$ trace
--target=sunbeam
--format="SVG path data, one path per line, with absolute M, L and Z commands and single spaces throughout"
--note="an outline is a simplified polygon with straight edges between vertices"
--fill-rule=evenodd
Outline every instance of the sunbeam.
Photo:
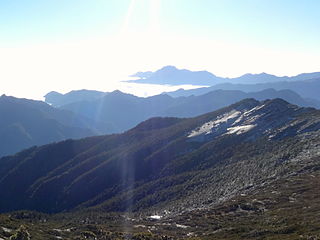
M 161 4 L 161 0 L 149 0 L 150 7 L 149 16 L 149 31 L 153 33 L 159 33 L 160 31 L 160 22 Z
M 128 32 L 129 28 L 130 21 L 132 18 L 134 8 L 136 4 L 137 0 L 131 0 L 131 1 L 129 5 L 127 13 L 124 20 L 122 28 L 120 33 L 122 34 L 120 35 L 124 35 Z

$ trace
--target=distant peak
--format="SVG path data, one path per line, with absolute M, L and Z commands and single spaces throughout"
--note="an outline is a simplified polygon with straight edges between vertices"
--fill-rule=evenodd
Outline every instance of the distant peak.
M 55 96 L 59 96 L 64 95 L 60 93 L 55 91 L 51 91 L 44 96 L 44 97 Z
M 164 66 L 164 67 L 160 69 L 172 69 L 177 70 L 177 67 L 176 67 L 172 65 L 166 65 L 168 66 Z
M 0 98 L 8 100 L 10 99 L 11 100 L 16 99 L 20 99 L 12 96 L 9 96 L 5 94 L 2 94 L 0 97 Z M 21 99 L 22 99 L 22 98 L 21 97 Z
M 260 104 L 261 103 L 257 100 L 253 98 L 248 98 L 244 99 L 234 104 L 233 107 L 238 110 L 245 109 L 249 109 L 254 107 Z
M 165 66 L 157 71 L 158 72 L 167 71 L 165 72 L 174 71 L 179 71 L 179 69 L 174 66 L 168 65 L 169 66 Z
M 115 90 L 110 93 L 111 94 L 126 94 L 124 93 L 119 90 Z
M 104 96 L 108 97 L 106 96 L 110 96 L 123 97 L 121 96 L 132 97 L 137 98 L 135 95 L 127 93 L 121 92 L 120 90 L 116 90 L 112 92 L 111 92 Z
M 286 111 L 289 109 L 296 109 L 301 108 L 296 105 L 294 105 L 280 98 L 273 98 L 275 99 L 270 99 L 266 100 L 261 103 L 262 109 L 268 109 L 274 112 L 281 112 Z
M 242 77 L 249 77 L 250 75 L 250 77 L 265 76 L 276 76 L 271 74 L 270 74 L 263 72 L 261 73 L 247 73 L 241 76 Z
M 273 98 L 275 99 L 270 99 L 263 101 L 264 104 L 275 105 L 291 105 L 290 103 L 286 101 L 281 98 Z

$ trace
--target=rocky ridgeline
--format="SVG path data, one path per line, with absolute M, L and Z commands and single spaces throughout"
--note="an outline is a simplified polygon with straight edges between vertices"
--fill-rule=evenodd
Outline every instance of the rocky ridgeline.
M 262 136 L 267 136 L 270 138 L 282 138 L 288 136 L 294 136 L 298 134 L 310 131 L 317 131 L 320 127 L 320 122 L 319 118 L 313 117 L 312 120 L 305 121 L 305 116 L 309 115 L 312 116 L 312 114 L 307 114 L 315 111 L 311 108 L 301 108 L 295 105 L 292 105 L 281 99 L 276 99 L 260 102 L 256 102 L 255 106 L 249 105 L 240 105 L 228 112 L 222 114 L 194 129 L 188 136 L 191 141 L 209 141 L 217 137 L 232 134 L 236 134 L 238 135 L 246 133 L 248 138 L 252 140 Z

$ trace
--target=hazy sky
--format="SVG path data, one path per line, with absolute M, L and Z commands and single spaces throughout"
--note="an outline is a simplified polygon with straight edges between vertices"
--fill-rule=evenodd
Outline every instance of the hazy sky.
M 167 65 L 171 65 L 192 70 L 207 70 L 219 76 L 235 77 L 248 72 L 255 73 L 265 72 L 278 75 L 295 75 L 299 73 L 320 71 L 320 1 L 316 0 L 0 0 L 0 94 L 14 95 L 20 97 L 39 98 L 52 89 L 63 92 L 83 88 L 107 91 L 117 88 L 135 92 L 137 87 L 118 83 L 137 71 L 155 70 Z M 145 87 L 139 91 L 140 96 L 146 93 Z M 157 87 L 157 91 L 163 90 Z

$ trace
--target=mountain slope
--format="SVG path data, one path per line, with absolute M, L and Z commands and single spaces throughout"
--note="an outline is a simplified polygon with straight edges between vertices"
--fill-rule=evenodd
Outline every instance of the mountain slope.
M 164 108 L 174 100 L 167 96 L 158 96 L 146 98 L 137 97 L 133 95 L 123 93 L 119 91 L 115 91 L 95 101 L 85 101 L 77 102 L 62 106 L 60 109 L 63 109 L 71 111 L 80 116 L 84 116 L 98 122 L 106 121 L 113 127 L 112 131 L 106 131 L 103 133 L 122 132 L 153 116 L 158 116 L 158 111 Z
M 287 90 L 276 91 L 272 89 L 267 89 L 262 91 L 247 93 L 240 91 L 222 90 L 218 90 L 199 96 L 194 96 L 174 98 L 164 94 L 145 98 L 138 97 L 118 91 L 111 92 L 103 97 L 93 101 L 86 101 L 76 102 L 62 106 L 59 108 L 74 112 L 78 116 L 84 116 L 90 119 L 94 119 L 93 125 L 97 129 L 101 129 L 103 133 L 109 133 L 122 132 L 133 127 L 142 121 L 152 117 L 192 117 L 212 111 L 229 105 L 246 98 L 254 98 L 258 100 L 262 100 L 276 98 L 282 98 L 291 103 L 301 106 L 313 106 L 315 105 L 302 98 L 297 94 L 291 91 Z M 95 122 L 101 123 L 101 122 L 108 122 L 109 129 L 103 130 L 103 124 L 95 125 Z
M 16 231 L 23 230 L 20 226 L 24 225 L 24 232 L 28 231 L 35 240 L 49 239 L 53 238 L 74 239 L 95 237 L 99 239 L 152 239 L 156 240 L 171 239 L 220 239 L 230 240 L 242 238 L 244 239 L 317 239 L 320 233 L 319 225 L 320 221 L 319 217 L 320 203 L 318 191 L 320 176 L 319 159 L 315 159 L 313 168 L 305 168 L 300 173 L 275 180 L 269 184 L 262 184 L 254 189 L 245 189 L 237 195 L 210 208 L 192 210 L 178 215 L 160 216 L 153 213 L 153 217 L 140 213 L 112 213 L 100 211 L 82 211 L 50 215 L 36 212 L 21 211 L 7 214 L 0 214 L 0 225 L 2 229 L 0 236 L 4 239 L 14 235 Z
M 265 184 L 281 177 L 285 177 L 313 164 L 311 159 L 319 155 L 319 142 L 320 112 L 312 108 L 301 108 L 279 99 L 260 102 L 252 99 L 247 99 L 217 111 L 189 119 L 165 118 L 156 118 L 145 121 L 134 128 L 122 134 L 94 137 L 76 141 L 72 140 L 31 149 L 15 156 L 0 159 L 0 172 L 3 176 L 0 180 L 0 187 L 2 194 L 0 201 L 2 211 L 21 209 L 29 209 L 52 212 L 74 209 L 90 208 L 100 211 L 133 211 L 166 212 L 172 214 L 199 208 L 211 207 L 232 197 L 245 189 L 252 189 L 261 184 Z M 13 198 L 20 201 L 11 202 Z M 34 171 L 35 166 L 39 171 Z
M 273 89 L 267 89 L 257 92 L 252 92 L 246 93 L 242 91 L 234 90 L 215 90 L 199 96 L 190 96 L 184 99 L 183 103 L 177 103 L 170 106 L 161 115 L 171 116 L 186 117 L 191 117 L 205 113 L 210 111 L 210 109 L 213 110 L 221 108 L 247 98 L 253 98 L 260 101 L 263 100 L 276 98 L 280 98 L 284 99 L 289 102 L 301 106 L 308 106 L 317 107 L 317 106 L 300 97 L 299 95 L 292 91 L 288 90 L 283 90 L 277 91 Z
M 80 138 L 94 135 L 93 131 L 89 129 L 89 124 L 85 119 L 76 117 L 73 113 L 65 110 L 59 110 L 52 107 L 43 102 L 4 96 L 4 95 L 0 97 L 0 113 L 1 117 L 0 122 L 0 156 L 11 154 L 18 152 L 25 148 L 35 145 L 41 145 L 51 142 L 60 141 L 67 138 Z

